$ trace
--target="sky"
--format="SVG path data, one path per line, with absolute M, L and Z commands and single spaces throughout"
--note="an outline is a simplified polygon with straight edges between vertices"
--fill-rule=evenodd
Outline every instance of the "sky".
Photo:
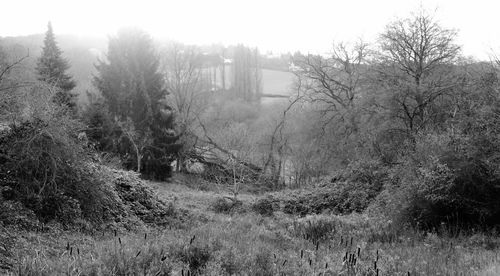
M 335 40 L 347 42 L 362 39 L 368 42 L 374 42 L 387 24 L 395 19 L 407 17 L 421 6 L 429 11 L 444 27 L 458 30 L 457 44 L 463 45 L 464 55 L 486 60 L 492 52 L 500 52 L 500 17 L 498 13 L 500 6 L 495 0 L 476 0 L 472 1 L 452 0 L 323 0 L 189 0 L 46 0 L 0 0 L 1 11 L 0 18 L 0 36 L 11 36 L 26 35 L 46 32 L 47 21 L 51 21 L 56 35 L 69 34 L 102 37 L 115 34 L 118 29 L 125 26 L 137 26 L 148 32 L 157 39 L 171 39 L 190 44 L 205 44 L 220 43 L 226 45 L 240 43 L 259 48 L 263 52 L 273 51 L 274 53 L 299 51 L 314 53 L 327 53 Z

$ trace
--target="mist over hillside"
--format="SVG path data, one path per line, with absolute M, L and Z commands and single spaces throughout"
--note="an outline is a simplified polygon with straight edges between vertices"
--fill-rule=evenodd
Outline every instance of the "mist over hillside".
M 500 56 L 492 54 L 489 62 L 468 58 L 458 30 L 421 5 L 408 14 L 397 13 L 394 7 L 402 3 L 356 2 L 355 9 L 338 9 L 344 2 L 270 3 L 201 1 L 161 2 L 136 1 L 136 6 L 127 5 L 127 0 L 90 4 L 93 0 L 81 2 L 76 15 L 73 3 L 61 0 L 57 8 L 48 10 L 50 0 L 32 3 L 38 9 L 18 23 L 1 27 L 22 35 L 22 28 L 39 30 L 36 18 L 42 11 L 63 20 L 47 24 L 43 35 L 0 37 L 0 275 L 76 275 L 275 276 L 500 275 Z M 328 38 L 331 33 L 353 30 L 361 17 L 371 28 L 387 10 L 402 16 L 390 19 L 368 39 L 335 40 L 324 45 L 313 45 Z M 279 52 L 258 46 L 275 44 L 291 49 L 308 44 L 311 50 L 329 47 L 327 52 Z M 73 34 L 86 30 L 94 36 L 58 35 L 58 30 L 70 27 Z M 127 23 L 105 38 L 95 35 L 114 28 L 117 22 Z M 495 25 L 473 20 L 478 32 Z M 134 25 L 135 20 L 149 23 L 149 29 Z M 335 25 L 335 20 L 348 14 L 350 19 Z M 164 39 L 169 35 L 186 38 L 180 41 Z M 266 41 L 246 44 L 260 36 Z M 84 14 L 90 21 L 73 20 Z M 295 36 L 290 45 L 281 40 Z M 365 11 L 378 15 L 371 18 Z
M 101 38 L 87 37 L 72 35 L 57 35 L 57 41 L 59 46 L 63 52 L 63 57 L 67 58 L 71 65 L 69 71 L 75 78 L 77 85 L 73 93 L 79 94 L 79 101 L 86 101 L 85 91 L 90 90 L 94 90 L 92 84 L 92 77 L 95 73 L 95 65 L 99 57 L 102 57 L 106 50 L 107 38 Z M 21 57 L 29 53 L 29 58 L 26 59 L 25 68 L 24 72 L 28 75 L 31 80 L 35 80 L 36 78 L 34 70 L 37 58 L 40 56 L 43 44 L 44 34 L 35 34 L 35 35 L 12 37 L 4 37 L 0 38 L 0 45 L 13 56 Z
M 88 101 L 86 92 L 95 93 L 96 91 L 92 83 L 92 76 L 96 74 L 95 65 L 98 59 L 106 59 L 107 45 L 108 38 L 104 37 L 79 36 L 75 35 L 57 35 L 57 40 L 65 58 L 67 58 L 70 64 L 69 73 L 76 79 L 76 87 L 73 92 L 78 95 L 78 101 L 80 105 L 85 105 Z M 35 35 L 12 37 L 0 37 L 0 46 L 8 50 L 10 55 L 20 57 L 29 53 L 29 58 L 27 58 L 24 67 L 23 74 L 27 74 L 32 81 L 36 79 L 34 69 L 36 64 L 36 60 L 40 55 L 43 44 L 43 34 L 33 34 Z M 276 58 L 272 59 L 267 59 L 264 63 L 264 68 L 269 68 L 263 70 L 263 93 L 275 95 L 288 95 L 290 88 L 294 80 L 293 74 L 288 72 L 288 64 L 287 59 L 282 60 Z M 226 73 L 226 80 L 230 86 L 231 81 L 230 68 Z M 207 46 L 199 45 L 207 52 L 212 51 L 211 46 Z M 281 100 L 271 98 L 263 101 L 267 103 Z M 163 45 L 173 42 L 162 40 Z

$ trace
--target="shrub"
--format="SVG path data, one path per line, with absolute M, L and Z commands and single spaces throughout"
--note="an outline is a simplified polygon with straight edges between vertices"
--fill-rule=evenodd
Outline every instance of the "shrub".
M 236 199 L 227 197 L 219 197 L 213 202 L 211 206 L 212 210 L 213 210 L 218 213 L 229 213 L 235 211 L 238 207 L 242 206 L 242 202 Z
M 71 137 L 76 131 L 79 124 L 65 115 L 53 114 L 48 120 L 36 119 L 12 125 L 10 132 L 0 137 L 0 152 L 4 158 L 0 162 L 0 166 L 3 177 L 10 180 L 3 186 L 8 186 L 12 192 L 12 197 L 18 199 L 35 212 L 40 218 L 49 220 L 60 216 L 64 218 L 65 214 L 61 212 L 72 212 L 67 208 L 78 209 L 77 204 L 64 194 L 77 182 L 78 176 L 75 169 L 80 162 L 84 162 L 87 155 L 77 141 Z
M 498 139 L 491 135 L 461 134 L 455 131 L 441 134 L 428 134 L 418 138 L 413 152 L 400 160 L 399 165 L 395 166 L 391 174 L 391 180 L 384 193 L 379 199 L 380 210 L 388 210 L 387 214 L 396 222 L 400 224 L 407 224 L 426 229 L 438 228 L 441 224 L 451 224 L 459 226 L 491 226 L 497 223 L 500 216 L 500 204 L 497 199 L 500 195 L 500 190 L 497 185 L 500 181 L 500 177 L 497 171 L 498 159 L 493 157 L 497 155 L 496 150 L 492 150 L 491 145 Z M 485 130 L 477 129 L 479 133 Z
M 367 189 L 373 190 L 370 193 L 375 193 L 380 192 L 384 183 L 388 177 L 388 171 L 387 167 L 378 160 L 368 159 L 361 159 L 349 163 L 347 167 L 339 172 L 339 174 L 333 178 L 332 177 L 332 182 L 339 181 L 354 183 L 358 183 L 362 185 Z
M 62 126 L 58 123 L 35 120 L 12 126 L 11 131 L 6 135 L 1 137 L 0 150 L 6 157 L 0 164 L 1 172 L 8 181 L 4 182 L 0 185 L 10 190 L 9 199 L 20 202 L 29 209 L 33 211 L 40 220 L 44 222 L 55 220 L 67 225 L 71 224 L 76 219 L 83 218 L 96 223 L 123 215 L 124 209 L 120 205 L 119 199 L 113 191 L 113 187 L 105 184 L 102 173 L 98 166 L 93 165 L 91 159 L 91 153 L 80 144 L 74 136 L 75 132 L 67 129 L 67 125 Z M 60 122 L 66 120 L 65 124 L 73 123 L 77 127 L 78 123 L 63 116 L 58 118 Z
M 208 245 L 202 246 L 194 245 L 190 245 L 187 249 L 181 250 L 177 253 L 179 258 L 183 263 L 187 264 L 191 272 L 197 273 L 205 267 L 211 258 L 211 250 Z
M 104 168 L 106 172 L 103 177 L 110 183 L 113 185 L 118 197 L 124 208 L 130 212 L 130 215 L 136 216 L 144 222 L 149 224 L 160 225 L 173 225 L 182 226 L 183 223 L 188 215 L 187 212 L 175 208 L 172 204 L 168 204 L 160 200 L 158 200 L 154 193 L 144 182 L 137 173 L 118 170 L 112 170 Z
M 375 189 L 368 184 L 344 182 L 337 182 L 327 187 L 318 187 L 307 190 L 292 191 L 285 194 L 285 196 L 278 196 L 280 202 L 282 206 L 282 211 L 289 214 L 295 214 L 300 216 L 304 216 L 310 214 L 319 214 L 323 212 L 328 211 L 338 214 L 346 214 L 354 212 L 363 212 L 381 191 L 379 189 Z
M 17 226 L 21 228 L 34 230 L 39 226 L 39 222 L 32 210 L 27 209 L 21 202 L 10 200 L 12 197 L 11 188 L 6 186 L 0 186 L 0 225 L 9 226 Z
M 40 221 L 47 222 L 54 220 L 68 226 L 83 219 L 98 226 L 105 222 L 119 222 L 130 217 L 138 217 L 146 223 L 159 223 L 164 224 L 177 215 L 164 203 L 156 199 L 153 194 L 138 177 L 111 170 L 95 163 L 95 152 L 77 138 L 83 125 L 61 108 L 53 104 L 49 97 L 42 97 L 46 91 L 41 88 L 32 90 L 33 94 L 26 98 L 31 101 L 40 100 L 35 103 L 28 102 L 23 119 L 10 125 L 9 130 L 0 132 L 0 195 L 13 204 L 20 203 L 35 214 Z M 7 222 L 14 218 L 1 215 L 1 219 Z
M 289 228 L 295 236 L 303 238 L 312 242 L 315 244 L 326 240 L 332 237 L 336 232 L 336 220 L 328 218 L 321 216 L 316 216 L 314 217 L 308 217 L 294 221 L 291 228 Z
M 257 200 L 252 206 L 252 210 L 257 213 L 264 216 L 269 216 L 273 215 L 274 211 L 278 210 L 279 208 L 279 204 L 278 206 L 277 200 L 272 197 L 268 196 L 269 197 L 264 197 Z
M 384 185 L 388 178 L 388 168 L 379 162 L 372 160 L 361 160 L 350 163 L 345 170 L 340 171 L 328 181 L 321 182 L 315 187 L 311 187 L 307 189 L 293 190 L 275 195 L 282 206 L 282 212 L 304 216 L 310 214 L 318 214 L 327 211 L 333 212 L 339 214 L 346 214 L 354 212 L 363 212 L 369 205 L 380 193 L 383 189 Z

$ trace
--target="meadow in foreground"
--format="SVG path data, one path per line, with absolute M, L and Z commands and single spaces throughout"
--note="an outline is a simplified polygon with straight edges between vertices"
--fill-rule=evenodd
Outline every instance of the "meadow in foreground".
M 338 216 L 326 214 L 297 217 L 279 212 L 263 216 L 253 211 L 250 205 L 254 199 L 245 196 L 242 206 L 225 213 L 215 212 L 213 203 L 221 196 L 215 192 L 202 192 L 179 185 L 156 184 L 159 196 L 181 198 L 175 208 L 184 208 L 191 198 L 190 211 L 196 214 L 185 225 L 174 225 L 161 229 L 147 228 L 131 232 L 109 231 L 89 233 L 62 231 L 56 227 L 41 233 L 25 232 L 17 233 L 17 250 L 13 257 L 17 261 L 11 274 L 16 275 L 498 275 L 500 268 L 499 249 L 500 239 L 494 237 L 494 233 L 467 235 L 447 229 L 442 230 L 440 235 L 411 230 L 399 231 L 391 230 L 391 222 L 374 220 L 366 215 L 356 214 L 345 216 Z

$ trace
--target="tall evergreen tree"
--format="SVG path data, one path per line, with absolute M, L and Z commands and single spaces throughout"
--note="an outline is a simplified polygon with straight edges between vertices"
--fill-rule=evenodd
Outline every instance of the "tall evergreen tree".
M 156 53 L 151 39 L 147 33 L 137 29 L 121 29 L 117 36 L 110 39 L 108 47 L 107 61 L 99 61 L 96 67 L 98 74 L 94 79 L 94 83 L 103 95 L 107 102 L 111 113 L 123 121 L 130 118 L 134 124 L 135 129 L 143 131 L 148 129 L 155 112 L 156 107 L 159 100 L 165 97 L 166 93 L 164 86 L 163 76 L 159 71 L 159 58 Z
M 111 115 L 119 120 L 124 132 L 132 143 L 133 152 L 137 157 L 131 167 L 135 168 L 148 177 L 159 179 L 165 178 L 170 172 L 170 162 L 178 152 L 180 145 L 175 144 L 178 138 L 173 131 L 174 125 L 174 115 L 171 108 L 165 103 L 167 93 L 163 76 L 159 70 L 159 58 L 154 47 L 153 42 L 148 34 L 138 29 L 122 29 L 117 36 L 110 39 L 106 61 L 100 61 L 96 66 L 98 74 L 94 79 L 94 84 L 100 91 L 105 99 Z
M 57 88 L 58 90 L 55 96 L 55 102 L 66 105 L 72 108 L 75 106 L 74 94 L 69 93 L 76 85 L 75 81 L 65 72 L 69 67 L 68 61 L 62 57 L 62 52 L 58 46 L 54 35 L 51 23 L 49 22 L 47 31 L 45 37 L 41 55 L 37 62 L 36 70 L 38 74 L 38 80 L 45 82 Z

